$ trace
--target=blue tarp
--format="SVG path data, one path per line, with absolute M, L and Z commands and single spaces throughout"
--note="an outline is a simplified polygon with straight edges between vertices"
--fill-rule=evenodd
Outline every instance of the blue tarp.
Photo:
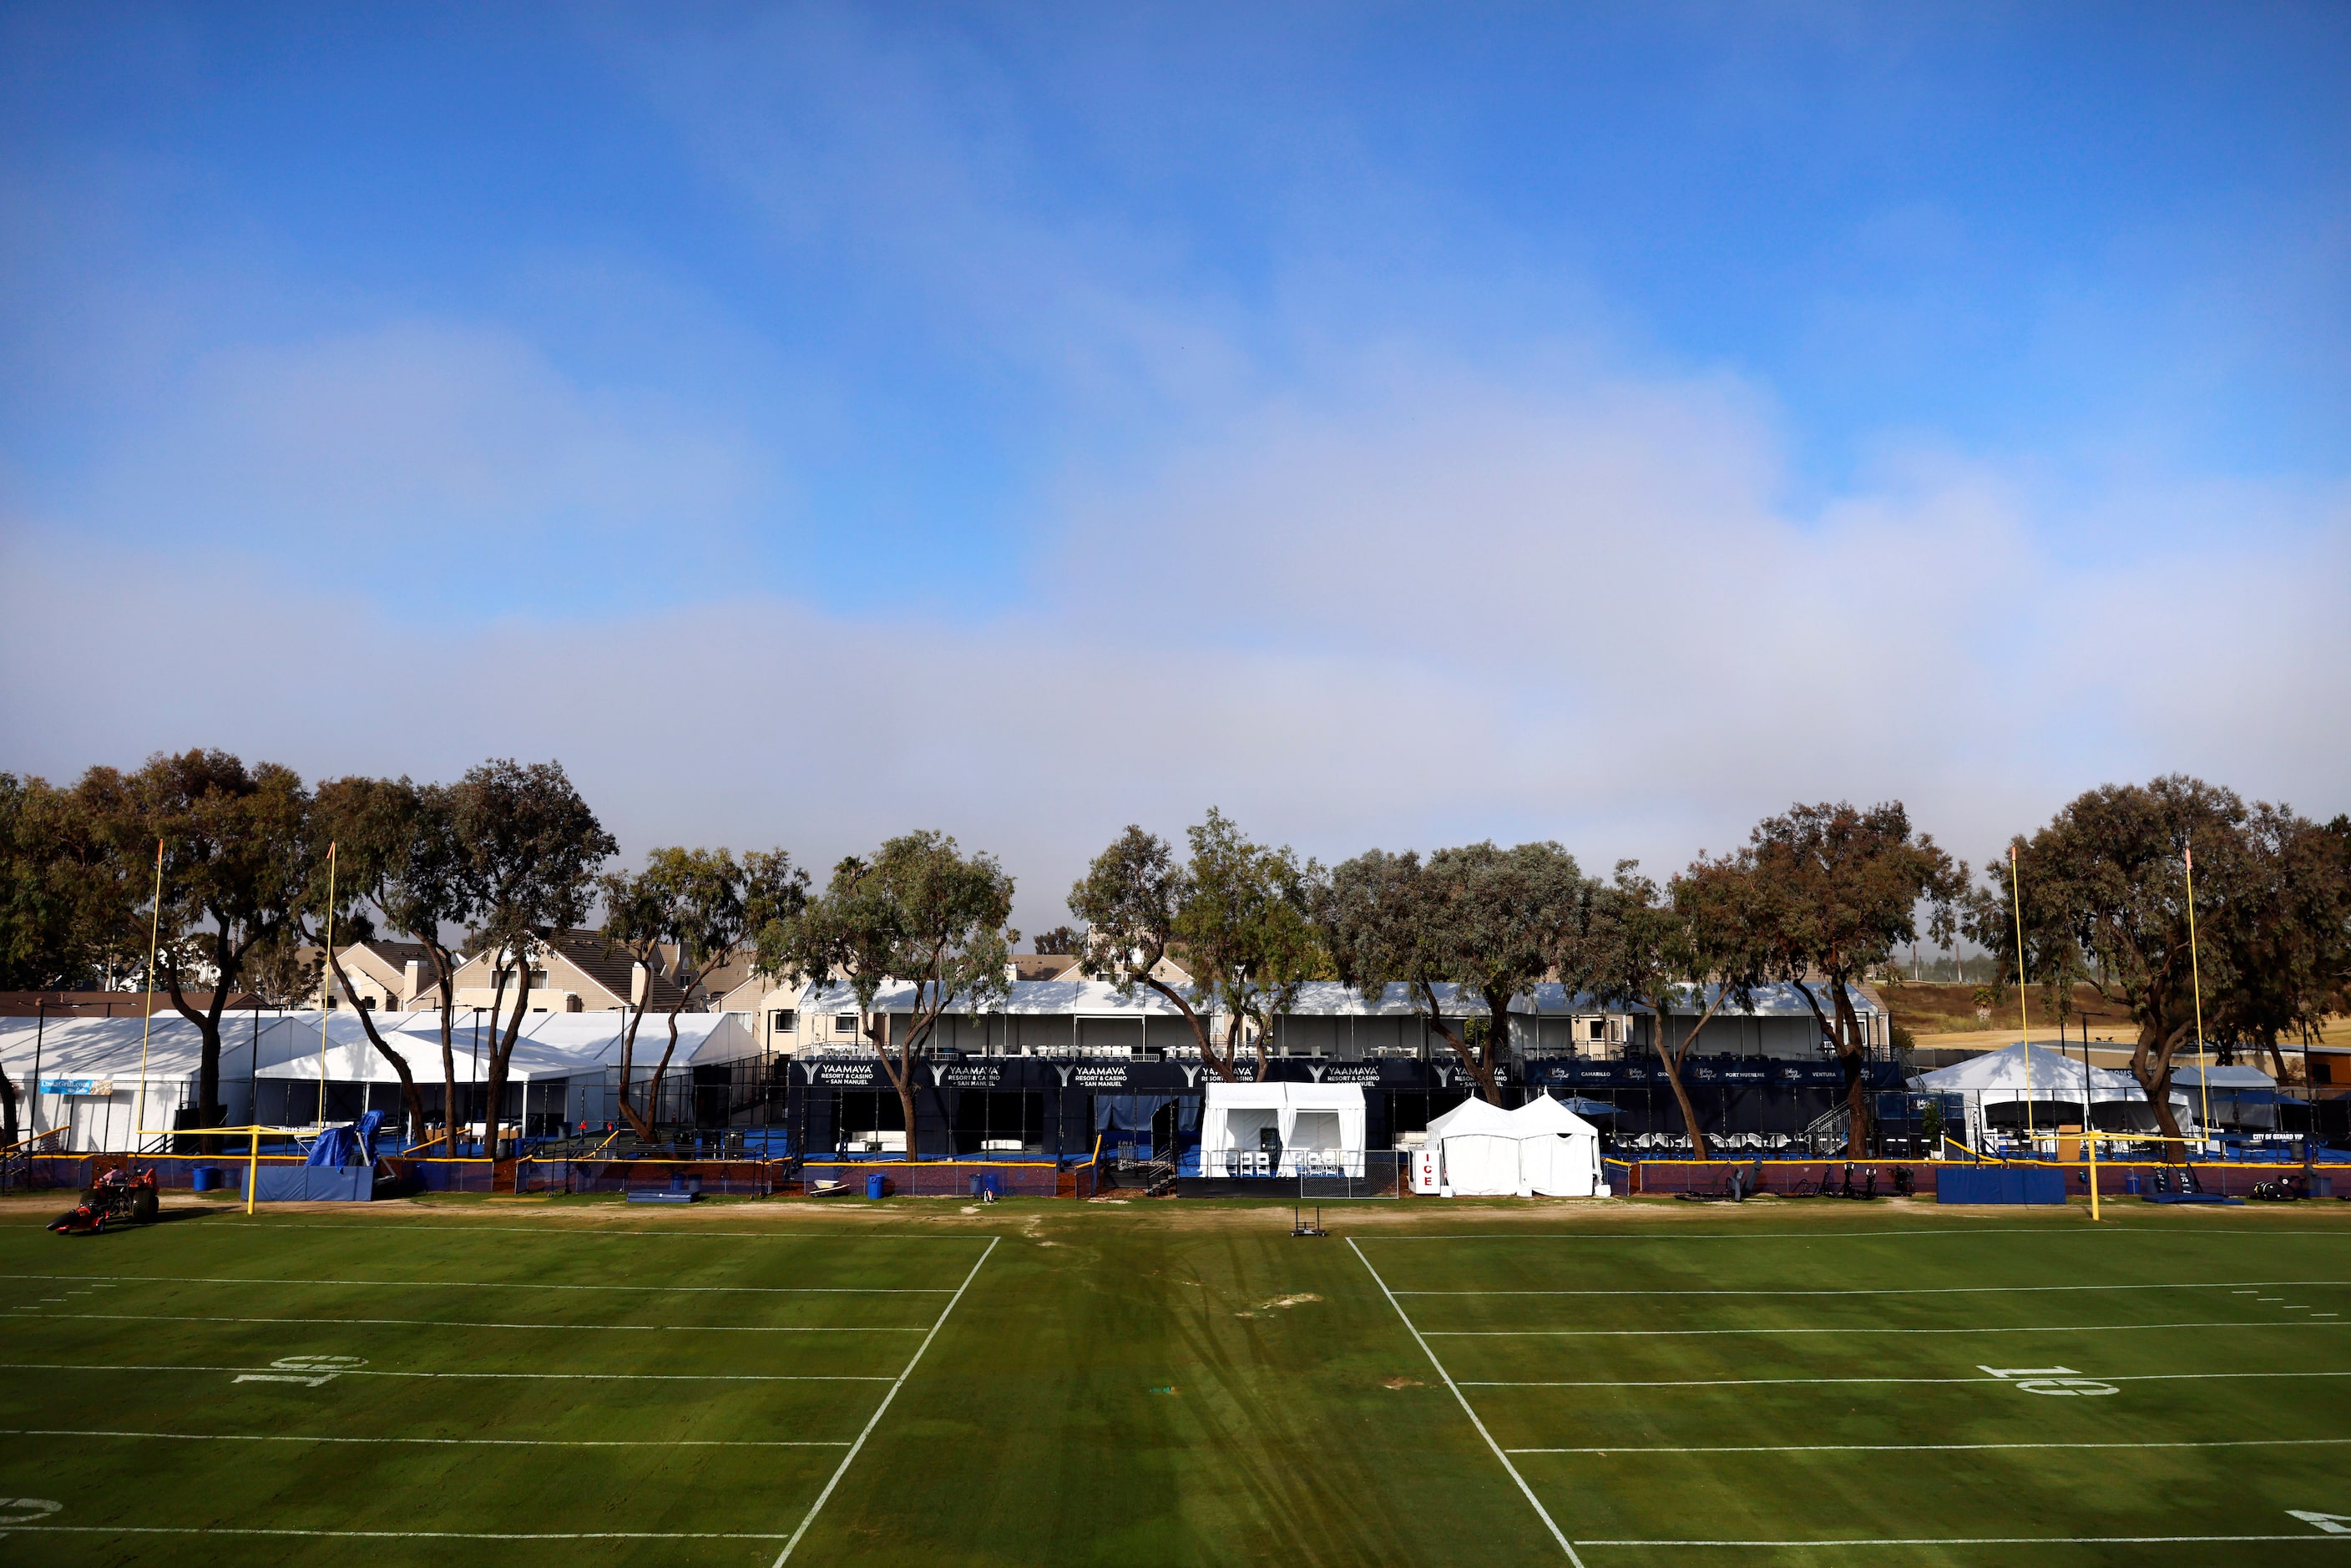
M 374 1137 L 384 1118 L 381 1111 L 368 1111 L 356 1124 L 329 1126 L 315 1142 L 305 1164 L 316 1167 L 372 1166 L 374 1159 Z
M 255 1192 L 256 1201 L 371 1201 L 374 1177 L 371 1166 L 328 1166 L 307 1165 L 299 1166 L 264 1166 L 260 1168 Z
M 1201 1101 L 1199 1097 L 1167 1094 L 1098 1094 L 1093 1097 L 1094 1126 L 1096 1132 L 1124 1130 L 1150 1133 L 1155 1113 L 1172 1102 L 1178 1106 L 1178 1133 L 1198 1132 Z
M 1937 1202 L 1940 1204 L 2027 1205 L 2064 1205 L 2067 1199 L 2064 1171 L 2055 1169 L 1947 1164 L 1937 1166 Z

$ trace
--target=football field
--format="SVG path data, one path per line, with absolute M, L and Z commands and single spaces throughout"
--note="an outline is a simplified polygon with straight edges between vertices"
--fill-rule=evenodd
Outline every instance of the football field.
M 183 1200 L 161 1225 L 79 1239 L 42 1231 L 51 1204 L 10 1200 L 0 1215 L 0 1559 L 11 1563 L 562 1563 L 567 1564 L 984 1563 L 2186 1563 L 2351 1561 L 2351 1204 L 2184 1212 L 2117 1205 L 2100 1227 L 2073 1213 L 1821 1202 L 1743 1205 L 1372 1203 L 1325 1209 L 1329 1238 L 1292 1239 L 1288 1207 L 830 1200 L 650 1210 L 611 1203 L 449 1200 L 243 1213 Z

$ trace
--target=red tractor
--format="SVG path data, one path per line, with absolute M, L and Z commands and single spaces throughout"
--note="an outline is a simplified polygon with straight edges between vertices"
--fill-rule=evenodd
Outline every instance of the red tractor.
M 152 1166 L 135 1175 L 125 1166 L 100 1172 L 86 1190 L 78 1206 L 55 1218 L 47 1228 L 61 1234 L 80 1235 L 102 1232 L 111 1225 L 118 1228 L 125 1224 L 152 1222 L 159 1214 L 159 1198 L 156 1176 Z

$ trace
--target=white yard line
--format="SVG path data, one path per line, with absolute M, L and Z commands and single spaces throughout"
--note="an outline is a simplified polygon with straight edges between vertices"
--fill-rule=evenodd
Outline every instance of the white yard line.
M 779 1532 L 682 1532 L 618 1531 L 575 1532 L 497 1532 L 425 1531 L 314 1530 L 259 1527 L 180 1527 L 26 1524 L 0 1524 L 0 1537 L 13 1532 L 67 1533 L 99 1535 L 250 1536 L 334 1539 L 539 1542 L 591 1541 L 769 1541 L 779 1539 Z
M 1949 1385 L 1979 1384 L 2014 1387 L 2011 1380 L 1986 1376 L 1949 1377 L 1791 1377 L 1639 1380 L 1462 1380 L 1462 1386 L 1531 1388 L 1546 1387 L 1584 1389 L 1703 1387 L 1775 1385 Z M 2270 1371 L 2133 1375 L 2097 1374 L 2096 1381 L 2106 1383 L 2159 1381 L 2351 1377 L 2351 1371 L 2277 1370 Z
M 789 1535 L 772 1568 L 782 1568 L 848 1469 L 947 1319 L 993 1251 L 1000 1238 L 990 1238 L 988 1246 L 947 1302 L 910 1361 L 895 1380 L 797 1529 Z
M 2351 1445 L 2351 1437 L 2310 1438 L 2281 1437 L 2265 1439 L 2105 1442 L 2018 1442 L 1952 1444 L 1841 1444 L 1791 1446 L 1629 1446 L 1572 1448 L 1523 1448 L 1508 1450 L 1518 1455 L 1593 1455 L 1611 1456 L 1656 1454 L 1685 1455 L 1868 1452 L 1940 1452 L 2066 1449 L 2179 1449 L 2237 1448 L 2265 1446 L 2304 1447 Z
M 1805 1551 L 1847 1547 L 1937 1547 L 2073 1545 L 2305 1542 L 2351 1544 L 2351 1535 L 2334 1535 L 2314 1531 L 2294 1534 L 2196 1535 L 2105 1537 L 1965 1537 L 1779 1540 L 1589 1540 L 1577 1543 L 1587 1548 L 1625 1548 L 1635 1549 L 1740 1548 Z
M 1395 1295 L 1352 1237 L 1347 1242 L 1366 1269 L 1481 1437 L 1511 1478 L 1574 1568 L 1585 1568 L 1580 1557 L 1505 1451 L 1500 1448 Z
M 2351 1324 L 2299 1320 L 2272 1320 L 2258 1322 L 2195 1322 L 2092 1325 L 2044 1325 L 2012 1327 L 1771 1327 L 1651 1330 L 1533 1329 L 1482 1331 L 1428 1331 L 1431 1337 L 1680 1337 L 1763 1334 L 1786 1335 L 2064 1333 L 2190 1329 L 2257 1329 L 2268 1331 L 2289 1326 L 2342 1327 Z
M 105 1276 L 29 1274 L 0 1274 L 0 1279 L 56 1281 L 84 1280 L 141 1283 L 195 1283 L 244 1285 L 389 1288 L 441 1288 L 657 1293 L 896 1294 L 947 1294 L 950 1287 L 898 1288 L 711 1286 L 704 1285 L 644 1285 L 425 1280 L 370 1280 L 190 1276 Z
M 579 1448 L 845 1448 L 847 1440 L 708 1439 L 652 1439 L 579 1440 L 516 1438 L 206 1434 L 148 1431 L 0 1428 L 0 1436 L 215 1442 L 259 1442 L 364 1445 L 470 1446 Z
M 919 1324 L 908 1327 L 640 1324 L 516 1322 L 360 1318 L 339 1318 L 329 1320 L 157 1314 L 78 1313 L 72 1321 L 115 1321 L 272 1324 L 313 1328 L 344 1325 L 448 1327 L 583 1332 L 726 1333 L 911 1333 L 923 1332 Z
M 434 1371 L 337 1368 L 336 1376 L 427 1379 L 489 1380 L 611 1381 L 890 1382 L 889 1375 L 678 1374 Z M 232 1366 L 173 1364 L 0 1364 L 0 1370 L 12 1371 L 239 1374 L 274 1371 L 266 1365 Z
M 2326 1288 L 2351 1285 L 2351 1281 L 2248 1281 L 2244 1282 L 2105 1284 L 1801 1290 L 1748 1289 L 1606 1289 L 1400 1290 L 1394 1293 L 1405 1297 L 1673 1297 L 1758 1296 L 1792 1298 L 2152 1291 L 2223 1289 L 2244 1294 L 2260 1288 Z

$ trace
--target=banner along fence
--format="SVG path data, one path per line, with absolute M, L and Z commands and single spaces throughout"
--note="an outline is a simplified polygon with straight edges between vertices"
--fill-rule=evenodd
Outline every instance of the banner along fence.
M 1798 1161 L 1749 1160 L 1605 1162 L 1609 1180 L 1622 1191 L 1629 1171 L 1631 1191 L 1653 1196 L 1690 1193 L 1711 1196 L 1726 1194 L 1733 1171 L 1755 1176 L 1748 1193 L 1787 1197 L 1842 1195 L 1845 1188 L 1846 1160 Z M 2300 1180 L 2305 1167 L 2268 1162 L 2194 1161 L 2186 1166 L 2144 1161 L 2097 1161 L 2097 1187 L 2102 1197 L 2125 1198 L 2154 1193 L 2158 1172 L 2175 1190 L 2185 1169 L 2204 1192 L 2228 1197 L 2251 1197 L 2256 1184 Z M 2086 1198 L 2090 1191 L 2090 1166 L 2086 1161 L 2014 1161 L 1953 1162 L 1880 1159 L 1851 1162 L 1853 1191 L 1865 1190 L 1867 1172 L 1876 1171 L 1875 1197 L 1895 1196 L 1896 1169 L 1907 1171 L 1915 1196 L 1934 1198 L 1940 1170 L 2001 1168 L 2046 1169 L 2064 1172 L 2068 1196 Z M 2308 1168 L 2314 1176 L 2334 1179 L 2311 1184 L 2310 1197 L 2351 1197 L 2351 1168 L 2319 1165 Z
M 810 1194 L 837 1191 L 863 1197 L 870 1176 L 881 1176 L 885 1196 L 973 1198 L 984 1197 L 1092 1197 L 1098 1189 L 1096 1162 L 1091 1159 L 1081 1166 L 1065 1168 L 1055 1162 L 920 1161 L 809 1161 L 800 1169 L 801 1189 Z

